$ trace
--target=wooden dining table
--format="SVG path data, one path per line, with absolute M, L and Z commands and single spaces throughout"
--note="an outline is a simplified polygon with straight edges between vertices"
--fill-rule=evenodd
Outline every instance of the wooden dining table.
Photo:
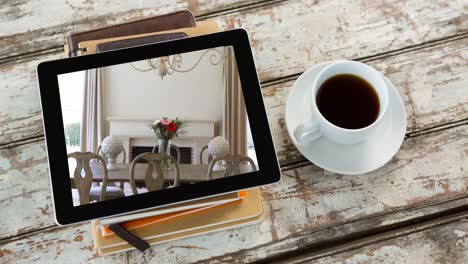
M 208 174 L 207 176 L 209 165 L 207 164 L 178 164 L 179 170 L 179 183 L 194 183 L 208 180 Z M 119 164 L 116 164 L 115 168 L 108 170 L 108 182 L 130 182 L 130 171 L 131 163 L 123 163 Z M 146 172 L 148 167 L 148 163 L 136 163 L 134 170 L 134 178 L 136 183 L 144 183 Z M 93 175 L 93 182 L 102 182 L 104 178 L 104 170 L 102 164 L 93 162 L 90 164 L 90 168 Z M 176 169 L 174 165 L 171 165 L 164 175 L 164 181 L 169 182 L 174 181 Z M 253 171 L 249 164 L 240 164 L 239 169 L 241 173 L 247 173 Z M 216 171 L 213 171 L 212 178 L 216 179 L 224 177 L 224 170 L 220 170 Z M 71 166 L 70 171 L 70 175 L 72 188 L 75 188 L 73 178 L 73 169 Z
M 194 183 L 208 180 L 207 179 L 208 164 L 179 164 L 179 183 Z M 116 169 L 108 170 L 108 182 L 130 182 L 130 163 L 124 163 L 122 164 L 116 164 Z M 136 163 L 134 171 L 135 183 L 144 183 L 144 180 L 148 166 L 148 163 Z M 90 168 L 93 175 L 93 182 L 102 182 L 104 177 L 104 170 L 102 165 L 98 163 L 90 163 Z M 164 181 L 173 181 L 175 176 L 175 166 L 171 166 L 164 175 Z M 215 178 L 222 177 L 222 172 L 214 172 Z M 71 173 L 71 178 L 73 178 L 73 173 Z
M 121 264 L 152 263 L 281 263 L 468 263 L 468 112 L 468 5 L 466 0 L 321 0 L 226 0 L 210 1 L 188 0 L 140 1 L 82 0 L 55 1 L 43 0 L 27 1 L 11 0 L 0 4 L 0 193 L 0 263 L 117 263 Z M 94 249 L 89 223 L 81 223 L 64 227 L 56 224 L 50 187 L 48 163 L 37 84 L 36 67 L 40 62 L 67 57 L 62 50 L 67 32 L 87 30 L 162 14 L 184 8 L 190 9 L 199 21 L 213 20 L 223 29 L 243 28 L 248 32 L 272 134 L 283 176 L 280 182 L 262 188 L 266 218 L 259 224 L 159 244 L 142 253 L 137 250 L 99 257 Z M 289 138 L 285 124 L 285 101 L 292 86 L 299 76 L 313 65 L 336 59 L 358 60 L 376 68 L 393 83 L 403 100 L 408 118 L 407 134 L 401 148 L 392 160 L 378 170 L 363 175 L 345 175 L 327 172 L 309 161 L 299 152 Z

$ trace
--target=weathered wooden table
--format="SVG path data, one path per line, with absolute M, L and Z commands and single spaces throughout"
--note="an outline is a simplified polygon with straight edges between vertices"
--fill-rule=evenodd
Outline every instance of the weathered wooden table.
M 356 263 L 386 261 L 400 263 L 468 263 L 468 31 L 468 3 L 464 0 L 390 0 L 382 1 L 346 0 L 314 1 L 306 0 L 220 1 L 192 0 L 135 1 L 83 0 L 53 1 L 47 0 L 25 1 L 3 1 L 0 10 L 0 263 L 205 263 L 269 261 L 330 263 L 335 262 Z M 66 32 L 93 28 L 181 9 L 190 8 L 199 20 L 214 19 L 223 29 L 242 27 L 249 32 L 283 174 L 282 182 L 262 189 L 268 216 L 261 224 L 172 242 L 153 247 L 144 254 L 134 251 L 99 258 L 93 248 L 88 223 L 59 228 L 54 221 L 35 71 L 35 66 L 41 61 L 64 57 L 62 49 Z M 389 164 L 371 174 L 348 176 L 326 173 L 303 158 L 289 141 L 284 124 L 284 103 L 289 89 L 299 74 L 314 64 L 338 58 L 355 59 L 369 64 L 383 72 L 395 84 L 403 98 L 408 116 L 408 133 L 402 148 Z

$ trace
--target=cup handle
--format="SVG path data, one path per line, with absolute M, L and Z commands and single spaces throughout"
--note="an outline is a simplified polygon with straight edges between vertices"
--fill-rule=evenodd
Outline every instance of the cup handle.
M 294 134 L 295 138 L 299 144 L 303 145 L 307 143 L 311 142 L 321 137 L 321 133 L 319 121 L 312 119 L 302 123 L 294 129 Z

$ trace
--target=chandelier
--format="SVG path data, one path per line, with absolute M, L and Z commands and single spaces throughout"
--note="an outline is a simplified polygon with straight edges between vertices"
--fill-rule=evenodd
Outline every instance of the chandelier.
M 162 80 L 166 75 L 172 75 L 174 72 L 183 73 L 191 71 L 196 68 L 205 56 L 209 55 L 209 61 L 211 65 L 215 66 L 220 64 L 223 57 L 221 52 L 217 49 L 209 49 L 203 52 L 196 62 L 192 66 L 185 68 L 184 64 L 183 66 L 182 54 L 178 54 L 151 59 L 146 60 L 144 66 L 137 66 L 130 62 L 131 67 L 140 72 L 157 71 Z

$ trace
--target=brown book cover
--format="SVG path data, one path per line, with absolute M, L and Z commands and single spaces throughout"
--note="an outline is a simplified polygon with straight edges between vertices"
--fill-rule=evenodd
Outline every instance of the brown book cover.
M 177 39 L 184 38 L 188 36 L 185 32 L 176 32 L 174 33 L 160 34 L 134 38 L 119 40 L 102 43 L 96 45 L 96 52 L 102 52 L 119 49 L 149 44 L 166 41 Z
M 133 35 L 118 37 L 109 38 L 84 41 L 79 43 L 80 52 L 77 54 L 82 55 L 96 53 L 98 48 L 101 44 L 119 41 L 123 40 L 127 40 L 152 36 L 156 36 L 170 34 L 171 38 L 175 36 L 174 33 L 180 34 L 181 33 L 186 34 L 188 37 L 218 32 L 219 30 L 218 24 L 214 21 L 204 21 L 202 22 L 198 22 L 196 27 L 191 27 L 165 31 Z M 122 41 L 125 47 L 129 47 L 131 46 Z M 143 44 L 149 44 L 153 42 L 147 42 Z M 65 47 L 65 51 L 67 51 L 67 47 Z M 168 38 L 164 41 L 169 40 Z
M 186 10 L 176 12 L 129 22 L 91 30 L 79 32 L 73 32 L 68 34 L 67 41 L 69 49 L 69 56 L 78 56 L 77 52 L 79 49 L 79 43 L 84 41 L 109 38 L 120 37 L 124 36 L 142 34 L 154 32 L 172 30 L 182 28 L 195 27 L 196 25 L 193 15 L 190 11 Z

